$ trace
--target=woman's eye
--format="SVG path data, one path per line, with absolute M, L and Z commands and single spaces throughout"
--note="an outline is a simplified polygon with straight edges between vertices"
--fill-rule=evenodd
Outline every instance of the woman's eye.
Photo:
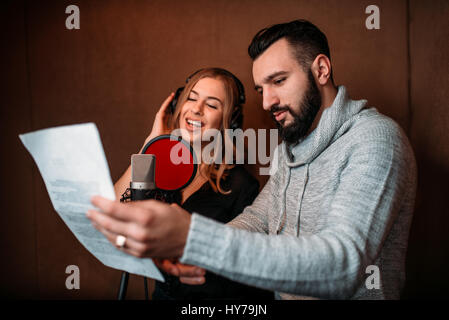
M 192 98 L 191 99 L 190 97 L 186 99 L 189 101 L 196 101 L 196 99 Z
M 207 104 L 210 108 L 217 109 L 217 106 L 212 105 L 208 104 Z

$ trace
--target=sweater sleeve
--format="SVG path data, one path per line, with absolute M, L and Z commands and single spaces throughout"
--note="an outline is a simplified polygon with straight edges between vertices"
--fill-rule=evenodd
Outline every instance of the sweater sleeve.
M 365 267 L 374 262 L 399 212 L 408 185 L 415 174 L 413 151 L 402 145 L 389 142 L 371 143 L 365 141 L 359 143 L 348 159 L 347 165 L 341 174 L 338 188 L 328 213 L 327 223 L 317 234 L 296 237 L 287 235 L 268 235 L 229 227 L 198 215 L 193 215 L 187 240 L 181 262 L 196 265 L 240 282 L 269 290 L 321 298 L 350 298 L 363 280 Z M 270 189 L 265 189 L 254 204 L 245 210 L 244 215 L 257 217 L 262 222 L 265 215 L 263 201 Z M 237 218 L 233 223 L 244 221 Z

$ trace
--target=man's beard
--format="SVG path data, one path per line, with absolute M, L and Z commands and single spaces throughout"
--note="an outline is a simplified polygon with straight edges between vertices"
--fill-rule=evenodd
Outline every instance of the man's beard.
M 278 128 L 282 140 L 288 143 L 296 143 L 307 134 L 321 106 L 321 97 L 312 74 L 311 70 L 308 71 L 308 88 L 297 110 L 299 110 L 299 114 L 297 114 L 287 105 L 283 106 L 275 105 L 271 108 L 270 113 Z M 273 112 L 287 110 L 293 116 L 293 123 L 287 126 L 284 126 L 276 120 Z

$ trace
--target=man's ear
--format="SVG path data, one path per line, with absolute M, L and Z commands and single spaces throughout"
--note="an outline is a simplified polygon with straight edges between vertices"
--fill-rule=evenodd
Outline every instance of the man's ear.
M 331 63 L 329 59 L 326 55 L 322 54 L 319 54 L 315 59 L 312 64 L 311 66 L 311 70 L 318 84 L 322 85 L 323 86 L 330 82 L 331 80 L 331 72 L 332 68 Z

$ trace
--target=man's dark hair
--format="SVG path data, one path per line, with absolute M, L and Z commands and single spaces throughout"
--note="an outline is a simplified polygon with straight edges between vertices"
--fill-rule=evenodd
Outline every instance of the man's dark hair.
M 308 21 L 304 20 L 295 20 L 287 23 L 277 24 L 259 31 L 254 37 L 248 49 L 249 55 L 253 61 L 258 57 L 269 47 L 278 40 L 285 38 L 294 50 L 293 53 L 302 68 L 306 73 L 310 68 L 311 64 L 319 54 L 324 54 L 331 60 L 327 37 L 314 25 Z M 332 70 L 331 70 L 331 79 L 333 83 Z

